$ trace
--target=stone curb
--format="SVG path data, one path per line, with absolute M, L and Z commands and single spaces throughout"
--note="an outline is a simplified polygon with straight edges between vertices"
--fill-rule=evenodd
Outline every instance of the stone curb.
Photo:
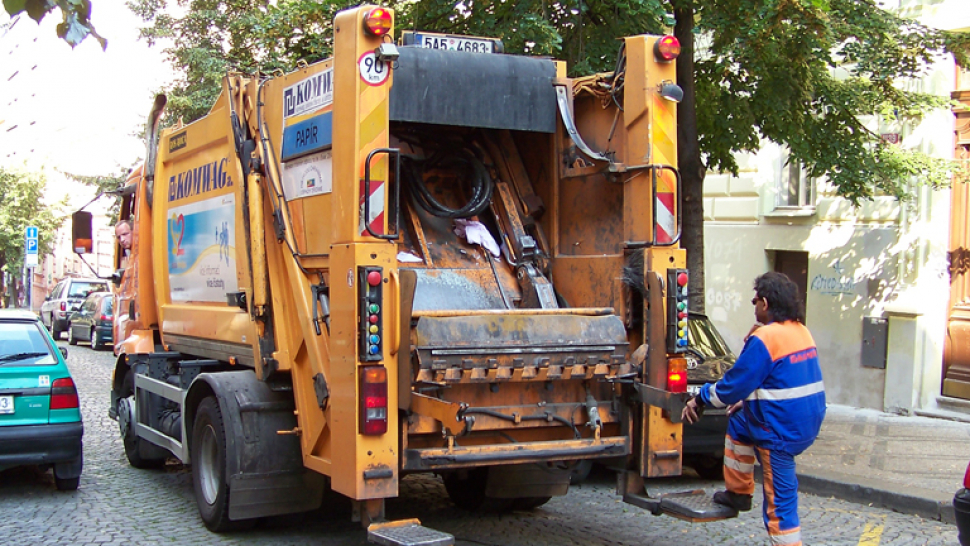
M 955 525 L 954 509 L 952 505 L 952 495 L 944 495 L 938 491 L 830 471 L 822 469 L 814 469 L 797 472 L 800 492 L 821 496 L 827 496 L 851 502 L 889 509 L 901 513 L 913 515 Z M 762 482 L 762 468 L 757 464 L 755 474 L 757 481 Z

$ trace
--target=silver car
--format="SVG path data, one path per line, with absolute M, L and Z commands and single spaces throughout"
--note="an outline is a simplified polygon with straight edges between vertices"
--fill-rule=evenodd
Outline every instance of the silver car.
M 55 340 L 59 339 L 62 332 L 66 331 L 71 314 L 75 311 L 89 294 L 96 292 L 110 291 L 106 280 L 95 278 L 75 278 L 69 277 L 61 280 L 41 306 L 41 319 L 52 335 Z

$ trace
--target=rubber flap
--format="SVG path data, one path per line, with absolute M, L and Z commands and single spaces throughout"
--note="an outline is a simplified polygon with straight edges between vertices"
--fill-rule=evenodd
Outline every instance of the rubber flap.
M 390 114 L 391 120 L 457 126 L 531 131 L 553 133 L 556 128 L 556 98 L 553 82 L 556 75 L 555 65 L 551 60 L 498 54 L 473 53 L 403 46 L 399 48 L 400 56 L 395 67 L 390 95 Z

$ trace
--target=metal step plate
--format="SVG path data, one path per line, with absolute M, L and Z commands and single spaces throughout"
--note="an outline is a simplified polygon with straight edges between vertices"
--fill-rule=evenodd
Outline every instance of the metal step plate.
M 383 524 L 374 524 L 368 527 L 368 542 L 389 546 L 453 546 L 455 540 L 453 535 L 425 527 L 414 520 L 399 522 L 390 522 Z
M 668 494 L 661 496 L 660 503 L 661 510 L 669 515 L 693 522 L 702 522 L 719 520 L 737 517 L 737 511 L 730 507 L 712 502 L 712 495 L 700 490 Z

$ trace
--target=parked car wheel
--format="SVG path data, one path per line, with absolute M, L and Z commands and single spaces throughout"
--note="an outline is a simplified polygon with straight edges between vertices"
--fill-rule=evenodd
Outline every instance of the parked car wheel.
M 57 327 L 56 322 L 51 316 L 51 325 L 50 330 L 51 334 L 55 341 L 60 339 L 62 331 Z
M 957 491 L 954 497 L 953 502 L 956 523 L 958 530 L 958 539 L 961 546 L 970 546 L 970 464 L 968 464 L 963 483 L 964 487 Z
M 76 346 L 78 341 L 74 333 L 74 329 L 69 323 L 68 325 L 68 344 L 74 346 L 75 344 Z
M 91 348 L 95 350 L 103 350 L 103 343 L 100 338 L 96 329 L 92 328 L 90 335 Z

